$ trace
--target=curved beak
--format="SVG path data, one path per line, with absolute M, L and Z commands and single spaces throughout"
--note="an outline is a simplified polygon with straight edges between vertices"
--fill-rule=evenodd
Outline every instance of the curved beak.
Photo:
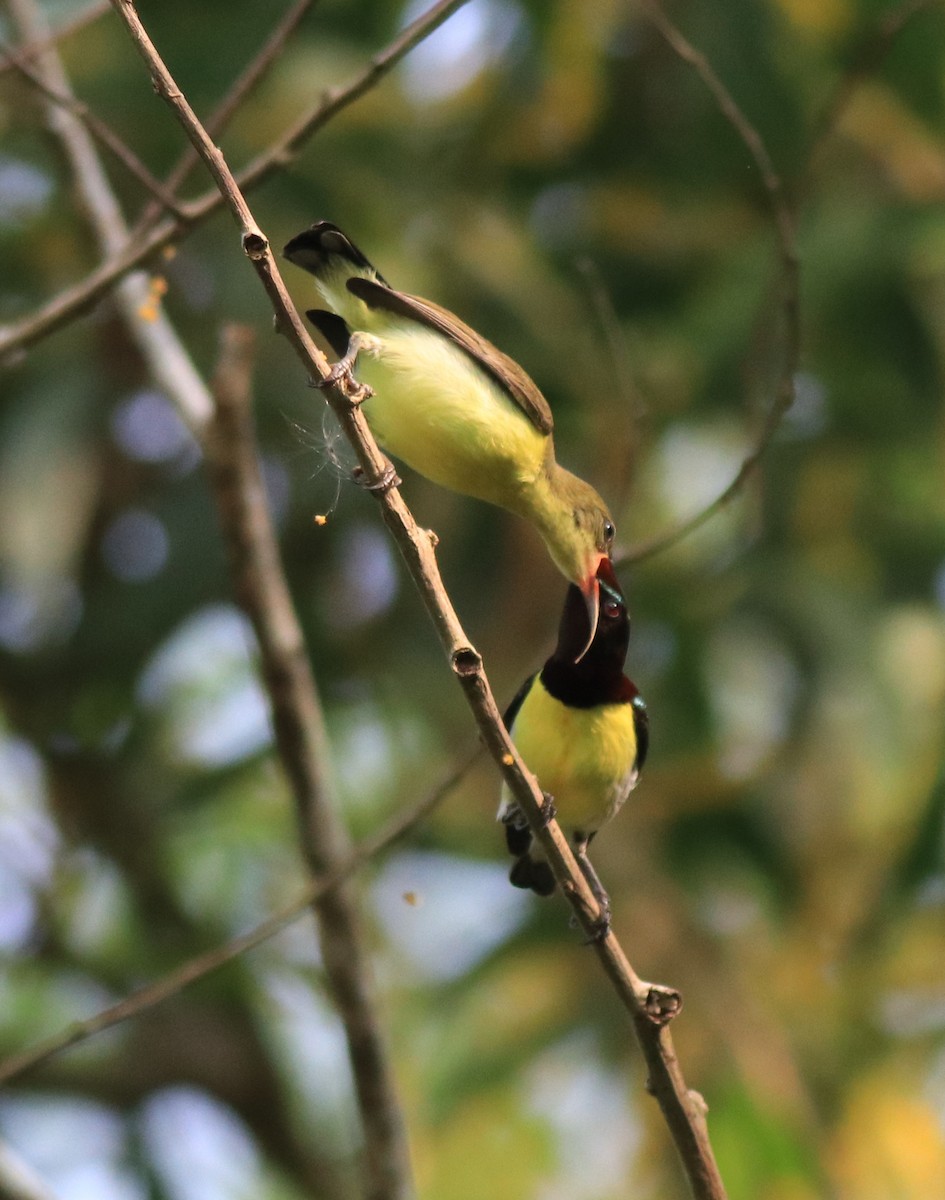
M 606 588 L 616 591 L 622 597 L 622 592 L 610 559 L 605 555 L 601 555 L 594 572 L 581 581 L 579 587 L 584 599 L 587 613 L 589 630 L 586 642 L 574 660 L 575 663 L 580 662 L 590 648 L 596 635 L 600 611 L 600 591 L 602 583 Z
M 578 585 L 583 596 L 588 618 L 588 634 L 586 642 L 573 661 L 579 663 L 589 649 L 596 634 L 599 619 L 600 605 L 598 572 L 602 564 L 610 561 L 603 556 L 595 570 L 587 575 Z

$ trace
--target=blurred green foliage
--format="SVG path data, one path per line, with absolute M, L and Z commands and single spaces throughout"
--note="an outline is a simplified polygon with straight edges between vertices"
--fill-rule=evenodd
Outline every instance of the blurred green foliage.
M 876 38 L 897 5 L 871 0 L 674 5 L 674 19 L 705 54 L 763 138 L 798 207 L 803 341 L 797 400 L 754 477 L 731 506 L 674 548 L 621 571 L 635 621 L 629 668 L 650 704 L 652 757 L 634 799 L 594 848 L 630 958 L 644 977 L 672 982 L 687 999 L 673 1032 L 689 1084 L 701 1090 L 731 1200 L 931 1200 L 945 1180 L 944 701 L 945 12 L 928 3 L 887 47 Z M 250 200 L 275 246 L 318 217 L 343 224 L 393 283 L 451 307 L 528 367 L 555 409 L 559 455 L 611 500 L 625 548 L 674 526 L 720 492 L 754 443 L 779 367 L 778 265 L 768 208 L 753 162 L 702 84 L 635 7 L 612 0 L 473 0 L 388 79 L 333 122 Z M 0 1050 L 10 1054 L 260 919 L 302 884 L 289 798 L 271 743 L 251 635 L 235 610 L 200 456 L 105 301 L 7 366 L 0 406 Z M 681 1198 L 685 1188 L 619 1005 L 567 923 L 565 905 L 518 895 L 506 883 L 494 771 L 482 766 L 403 847 L 361 874 L 380 991 L 424 1200 Z M 0 1097 L 0 1132 L 60 1196 L 352 1198 L 357 1137 L 340 1033 L 323 992 L 310 923 L 305 923 L 135 1022 L 65 1053 Z M 422 795 L 475 737 L 427 620 L 321 406 L 282 340 L 224 214 L 194 231 L 167 264 L 167 310 L 201 371 L 211 372 L 222 321 L 247 321 L 260 330 L 256 418 L 288 573 L 325 703 L 348 825 L 359 836 Z M 501 700 L 548 654 L 564 588 L 530 529 L 405 473 L 404 496 L 437 534 L 444 578 Z M 95 265 L 91 243 L 31 88 L 10 71 L 0 78 L 0 321 L 15 321 Z M 321 0 L 221 141 L 234 166 L 256 154 L 328 86 L 348 79 L 420 9 L 370 0 Z M 156 42 L 198 111 L 206 114 L 261 42 L 276 15 L 269 5 L 142 3 Z M 160 173 L 183 145 L 114 18 L 102 17 L 62 47 L 76 90 Z M 129 217 L 146 202 L 139 185 L 109 166 Z M 300 305 L 312 303 L 306 280 L 287 270 Z

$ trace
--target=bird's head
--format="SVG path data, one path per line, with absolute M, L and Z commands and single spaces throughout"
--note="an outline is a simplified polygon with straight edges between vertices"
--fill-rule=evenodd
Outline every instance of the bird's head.
M 598 625 L 601 583 L 599 572 L 602 563 L 607 563 L 612 575 L 609 559 L 615 536 L 615 526 L 605 503 L 595 489 L 583 480 L 556 465 L 553 486 L 559 503 L 555 504 L 555 517 L 541 530 L 549 552 L 557 567 L 579 590 L 584 599 L 588 621 L 586 640 L 575 657 L 576 662 L 590 646 Z
M 555 657 L 558 661 L 571 664 L 582 673 L 621 674 L 629 645 L 630 623 L 625 600 L 610 559 L 604 556 L 595 573 L 598 601 L 593 629 L 585 595 L 575 584 L 569 588 L 560 622 Z

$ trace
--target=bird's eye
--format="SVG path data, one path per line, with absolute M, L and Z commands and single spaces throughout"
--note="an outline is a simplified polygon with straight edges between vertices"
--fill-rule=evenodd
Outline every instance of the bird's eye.
M 609 600 L 604 603 L 603 608 L 604 615 L 609 618 L 613 618 L 619 615 L 620 609 L 620 605 L 615 601 Z
M 605 542 L 608 546 L 612 543 L 615 537 L 615 527 L 612 521 L 606 519 L 603 526 L 603 533 Z

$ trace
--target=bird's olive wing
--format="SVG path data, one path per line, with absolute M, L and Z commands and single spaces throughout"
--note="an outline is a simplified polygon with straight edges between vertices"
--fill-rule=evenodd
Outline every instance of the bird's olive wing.
M 520 366 L 450 312 L 431 302 L 396 291 L 373 280 L 354 276 L 347 281 L 347 289 L 371 308 L 385 311 L 414 320 L 442 334 L 466 354 L 495 382 L 501 387 L 541 433 L 550 434 L 553 428 L 553 417 L 546 400 L 536 385 Z

